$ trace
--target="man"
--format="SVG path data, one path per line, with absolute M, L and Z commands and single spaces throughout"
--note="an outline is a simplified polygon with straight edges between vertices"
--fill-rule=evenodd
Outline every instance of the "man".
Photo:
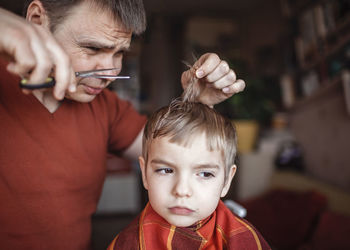
M 122 101 L 112 93 L 104 89 L 110 82 L 106 80 L 76 77 L 74 72 L 94 69 L 111 68 L 118 68 L 117 73 L 121 71 L 123 54 L 129 47 L 132 33 L 141 33 L 145 28 L 145 16 L 142 0 L 87 0 L 83 1 L 59 0 L 32 0 L 26 6 L 26 17 L 27 21 L 5 10 L 0 9 L 0 54 L 7 62 L 0 62 L 0 136 L 2 143 L 0 150 L 0 249 L 90 249 L 91 216 L 95 211 L 105 174 L 106 153 L 110 152 L 128 157 L 135 158 L 141 154 L 141 136 L 145 118 L 139 115 L 128 102 Z M 234 72 L 216 54 L 205 54 L 193 65 L 196 71 L 190 70 L 183 73 L 182 84 L 185 88 L 194 74 L 201 79 L 204 90 L 198 100 L 211 106 L 244 89 L 244 82 L 236 79 Z M 17 75 L 24 76 L 33 84 L 44 82 L 48 75 L 53 75 L 57 81 L 54 89 L 22 90 L 18 87 L 19 76 L 9 75 L 8 71 Z

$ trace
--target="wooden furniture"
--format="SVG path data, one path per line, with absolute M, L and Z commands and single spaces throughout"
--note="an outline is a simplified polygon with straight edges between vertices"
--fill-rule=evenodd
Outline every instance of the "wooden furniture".
M 284 71 L 293 82 L 294 98 L 295 102 L 287 109 L 289 115 L 290 127 L 298 141 L 302 146 L 304 151 L 306 171 L 309 175 L 350 192 L 350 159 L 349 155 L 350 143 L 350 116 L 347 110 L 347 101 L 343 86 L 342 71 L 350 69 L 350 4 L 346 1 L 336 0 L 338 1 L 324 0 L 313 1 L 307 0 L 298 0 L 294 1 L 284 0 L 281 5 L 290 29 L 288 40 L 283 47 L 287 51 L 293 51 L 295 56 L 286 56 Z

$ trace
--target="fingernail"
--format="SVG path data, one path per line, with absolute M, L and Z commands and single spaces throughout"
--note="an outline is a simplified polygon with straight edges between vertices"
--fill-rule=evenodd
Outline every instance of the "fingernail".
M 203 77 L 204 75 L 204 71 L 202 70 L 197 70 L 196 72 L 196 76 L 199 78 Z
M 225 93 L 227 93 L 231 90 L 227 87 L 226 87 L 221 90 Z
M 70 93 L 71 92 L 75 92 L 76 90 L 76 86 L 74 85 L 70 85 L 69 88 Z

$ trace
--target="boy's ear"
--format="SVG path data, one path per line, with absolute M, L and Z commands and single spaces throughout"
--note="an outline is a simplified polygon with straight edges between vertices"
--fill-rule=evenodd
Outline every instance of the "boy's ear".
M 146 166 L 144 158 L 141 156 L 137 159 L 139 159 L 139 163 L 141 170 L 142 174 L 142 178 L 143 184 L 145 189 L 148 190 L 148 185 L 146 177 Z
M 221 197 L 227 196 L 226 195 L 228 192 L 233 178 L 236 172 L 237 167 L 235 166 L 237 165 L 232 165 L 230 168 L 229 172 L 227 176 L 227 178 L 221 193 Z
M 37 0 L 33 0 L 29 5 L 27 11 L 26 19 L 31 22 L 45 27 L 48 28 L 49 28 L 49 19 L 47 13 L 42 4 L 41 1 Z

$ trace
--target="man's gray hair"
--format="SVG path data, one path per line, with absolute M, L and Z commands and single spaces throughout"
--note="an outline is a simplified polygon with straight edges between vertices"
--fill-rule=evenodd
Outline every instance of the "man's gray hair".
M 58 25 L 68 16 L 71 9 L 84 1 L 89 1 L 90 3 L 95 5 L 102 10 L 109 11 L 115 18 L 117 20 L 122 22 L 126 29 L 131 31 L 135 34 L 140 34 L 145 31 L 146 27 L 146 16 L 144 6 L 142 0 L 40 0 L 48 15 L 50 20 L 50 28 L 53 33 Z M 26 16 L 28 7 L 33 0 L 25 0 L 23 12 L 23 15 Z

